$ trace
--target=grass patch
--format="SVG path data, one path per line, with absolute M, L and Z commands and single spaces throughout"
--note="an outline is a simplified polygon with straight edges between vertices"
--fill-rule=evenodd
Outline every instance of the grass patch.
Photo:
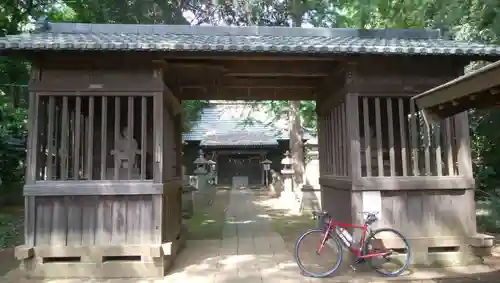
M 187 238 L 189 240 L 200 240 L 221 239 L 225 222 L 226 210 L 229 204 L 230 193 L 225 190 L 217 190 L 213 202 L 207 206 L 195 211 L 191 219 L 187 220 L 188 233 Z
M 500 234 L 500 197 L 495 195 L 490 195 L 488 200 L 478 201 L 476 203 L 476 217 L 477 221 L 478 231 L 483 232 L 496 234 Z
M 0 248 L 8 248 L 13 247 L 19 245 L 23 243 L 24 223 L 24 213 L 22 207 L 4 207 L 0 209 Z

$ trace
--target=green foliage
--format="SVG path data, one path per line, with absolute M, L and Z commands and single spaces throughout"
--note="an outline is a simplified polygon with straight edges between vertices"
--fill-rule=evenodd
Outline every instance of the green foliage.
M 484 191 L 478 191 L 484 196 L 483 200 L 477 201 L 478 217 L 477 215 L 478 230 L 481 232 L 500 233 L 500 192 L 491 193 Z
M 184 131 L 188 131 L 199 121 L 202 110 L 202 109 L 208 105 L 208 101 L 206 100 L 185 100 L 187 101 L 183 101 L 183 113 Z
M 14 107 L 12 99 L 4 93 L 0 93 L 0 179 L 2 183 L 0 185 L 0 194 L 9 194 L 14 193 L 19 190 L 24 174 L 23 161 L 25 156 L 24 145 L 22 142 L 26 132 L 26 112 L 24 108 Z
M 273 114 L 269 115 L 273 118 L 266 122 L 273 123 L 284 118 L 288 115 L 289 105 L 289 101 L 263 100 L 265 101 L 258 100 L 260 101 L 248 101 L 252 106 L 253 111 L 260 111 Z M 311 131 L 315 131 L 317 122 L 316 107 L 316 101 L 303 100 L 300 104 L 300 111 L 302 126 L 304 128 Z M 253 123 L 252 119 L 248 118 L 247 119 L 246 123 Z

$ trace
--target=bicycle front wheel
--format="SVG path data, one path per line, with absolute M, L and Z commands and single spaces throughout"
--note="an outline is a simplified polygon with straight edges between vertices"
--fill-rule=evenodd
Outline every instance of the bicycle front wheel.
M 316 278 L 322 278 L 327 277 L 334 273 L 340 265 L 342 260 L 342 247 L 337 237 L 333 236 L 330 232 L 323 229 L 312 229 L 307 231 L 298 238 L 295 249 L 295 259 L 299 267 L 304 275 Z M 325 235 L 325 233 L 328 233 L 327 238 L 323 247 L 321 245 Z
M 401 275 L 408 267 L 411 259 L 411 251 L 408 242 L 400 232 L 390 228 L 384 228 L 373 231 L 367 238 L 363 251 L 364 255 L 385 254 L 383 255 L 379 255 L 367 258 L 366 260 L 370 267 L 380 274 L 387 277 L 393 277 Z

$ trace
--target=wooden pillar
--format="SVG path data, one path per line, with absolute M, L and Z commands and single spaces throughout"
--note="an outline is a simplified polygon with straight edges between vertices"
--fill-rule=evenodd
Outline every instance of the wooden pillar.
M 163 100 L 163 93 L 159 92 L 154 94 L 153 101 L 154 101 L 153 106 L 154 117 L 153 122 L 153 142 L 154 140 L 153 149 L 153 181 L 156 183 L 162 183 L 165 181 L 163 172 L 164 161 L 163 163 L 164 155 L 164 146 L 163 142 L 164 132 L 164 120 L 165 112 Z
M 337 220 L 349 223 L 353 223 L 353 208 L 352 203 L 357 200 L 352 198 L 352 174 L 356 174 L 353 170 L 351 162 L 351 154 L 350 149 L 356 147 L 352 140 L 354 133 L 349 127 L 353 124 L 353 118 L 350 112 L 354 106 L 354 102 L 355 96 L 350 98 L 348 94 L 348 88 L 351 83 L 353 78 L 350 66 L 345 63 L 341 63 L 337 70 L 325 83 L 321 91 L 322 95 L 317 102 L 318 124 L 318 144 L 320 152 L 320 178 L 319 182 L 321 188 L 322 208 L 331 214 L 335 216 Z
M 467 112 L 463 112 L 456 115 L 454 119 L 455 125 L 455 129 L 457 144 L 457 159 L 459 175 L 468 177 L 472 178 L 473 174 L 470 145 L 469 121 Z

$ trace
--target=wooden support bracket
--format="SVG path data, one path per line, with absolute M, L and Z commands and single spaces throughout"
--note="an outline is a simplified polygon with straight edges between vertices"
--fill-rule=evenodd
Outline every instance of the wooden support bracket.
M 320 116 L 332 109 L 331 108 L 338 96 L 333 93 L 332 88 L 334 87 L 338 88 L 335 91 L 339 91 L 344 88 L 343 86 L 345 82 L 339 83 L 339 79 L 343 77 L 345 68 L 338 64 L 334 71 L 328 75 L 317 89 L 317 92 L 320 93 L 318 100 L 317 108 L 317 112 Z M 342 88 L 339 88 L 340 85 L 342 85 Z
M 182 103 L 180 101 L 173 93 L 170 88 L 166 85 L 164 87 L 164 91 L 165 103 L 170 110 L 172 111 L 172 116 L 176 116 L 182 113 L 183 109 Z

